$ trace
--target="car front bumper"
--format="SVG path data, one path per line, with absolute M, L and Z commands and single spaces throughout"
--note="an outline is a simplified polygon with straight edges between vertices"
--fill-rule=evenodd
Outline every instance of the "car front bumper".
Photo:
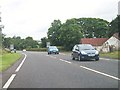
M 58 51 L 50 51 L 47 53 L 53 54 L 54 53 L 55 54 L 60 52 Z
M 88 60 L 95 59 L 99 59 L 99 55 L 90 56 L 86 55 L 81 55 L 81 59 L 84 60 Z

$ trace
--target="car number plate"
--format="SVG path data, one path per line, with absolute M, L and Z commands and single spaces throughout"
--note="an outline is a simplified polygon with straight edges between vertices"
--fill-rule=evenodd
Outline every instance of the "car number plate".
M 94 54 L 90 54 L 87 56 L 96 56 Z

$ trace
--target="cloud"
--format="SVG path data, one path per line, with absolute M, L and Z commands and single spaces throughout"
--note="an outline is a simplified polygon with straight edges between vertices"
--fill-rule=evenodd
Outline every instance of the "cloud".
M 106 20 L 110 21 L 116 17 L 117 13 L 117 8 L 118 0 L 1 0 L 2 2 L 2 12 L 1 17 L 2 15 L 2 21 L 5 26 L 3 33 L 7 34 L 8 36 L 17 35 L 22 36 L 20 37 L 25 37 L 30 35 L 33 36 L 34 39 L 39 39 L 47 35 L 47 30 L 50 26 L 54 19 L 59 19 L 63 22 L 67 19 L 74 18 L 89 17 L 102 18 Z

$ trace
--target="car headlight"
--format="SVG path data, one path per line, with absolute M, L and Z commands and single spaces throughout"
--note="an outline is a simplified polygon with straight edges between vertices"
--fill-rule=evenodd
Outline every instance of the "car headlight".
M 99 54 L 98 50 L 97 52 L 96 50 L 95 54 Z
M 81 50 L 81 54 L 88 54 L 86 52 L 82 51 Z

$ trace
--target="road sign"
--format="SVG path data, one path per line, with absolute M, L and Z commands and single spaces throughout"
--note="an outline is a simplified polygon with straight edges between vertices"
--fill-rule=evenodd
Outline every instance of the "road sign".
M 10 50 L 13 50 L 14 49 L 14 45 L 12 43 L 10 46 Z
M 50 42 L 46 42 L 46 47 L 49 47 L 50 46 Z

